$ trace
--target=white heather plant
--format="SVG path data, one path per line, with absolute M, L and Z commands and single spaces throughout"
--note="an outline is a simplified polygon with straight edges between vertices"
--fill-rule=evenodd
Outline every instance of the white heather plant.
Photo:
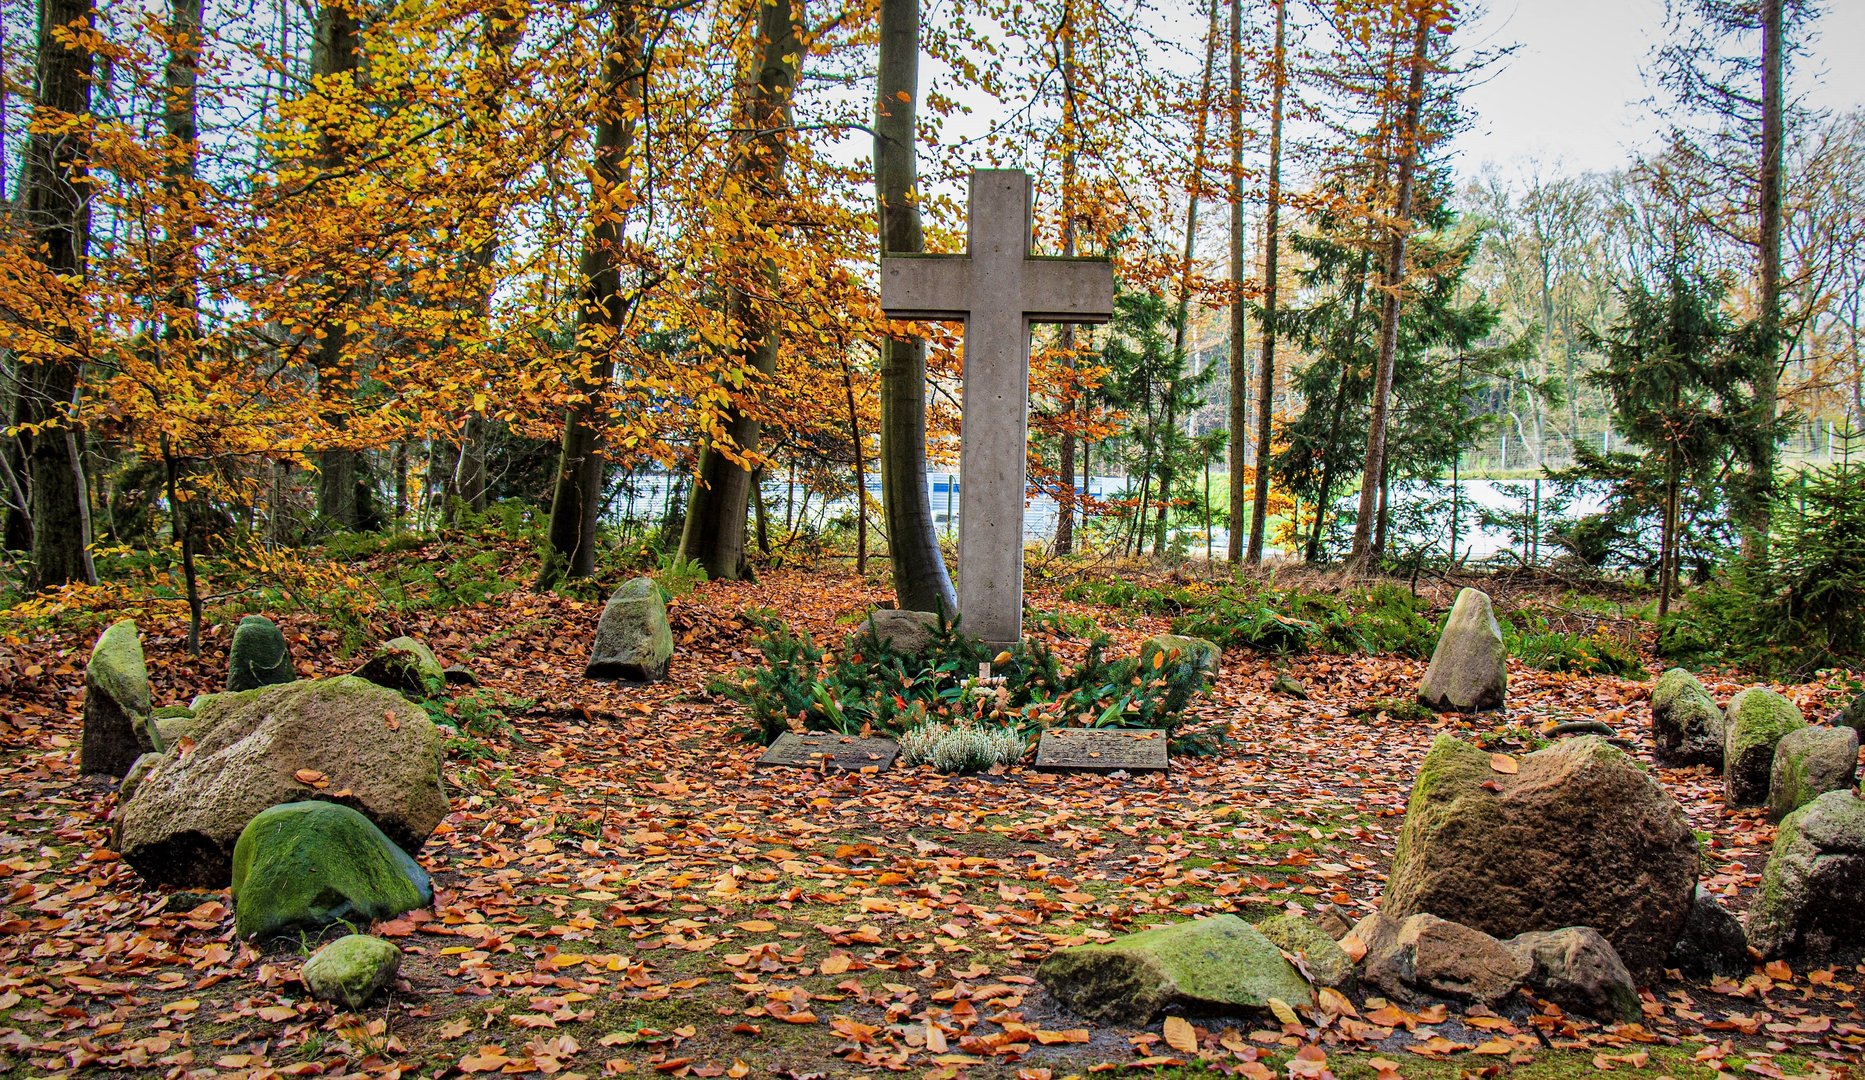
M 941 721 L 928 721 L 908 731 L 900 739 L 900 757 L 908 765 L 930 764 L 939 772 L 948 774 L 982 772 L 998 765 L 1012 766 L 1023 757 L 1027 743 L 1014 729 L 982 727 L 966 722 L 954 725 Z

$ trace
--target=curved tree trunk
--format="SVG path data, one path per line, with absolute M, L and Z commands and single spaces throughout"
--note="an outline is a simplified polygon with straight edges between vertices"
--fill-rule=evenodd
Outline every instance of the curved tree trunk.
M 540 573 L 540 588 L 550 588 L 565 576 L 586 577 L 594 573 L 596 530 L 606 463 L 603 453 L 605 395 L 613 379 L 615 341 L 627 317 L 631 299 L 622 294 L 621 271 L 625 217 L 614 212 L 593 215 L 579 264 L 579 276 L 584 284 L 584 303 L 578 319 L 578 369 L 573 381 L 574 398 L 567 408 L 548 532 L 548 546 Z M 613 46 L 604 62 L 601 104 L 594 126 L 591 206 L 602 206 L 629 180 L 628 157 L 645 96 L 647 70 L 639 8 L 630 0 L 621 0 L 611 6 Z
M 741 110 L 749 135 L 736 166 L 760 207 L 753 211 L 769 213 L 782 192 L 789 135 L 791 103 L 804 49 L 800 35 L 803 0 L 761 0 L 758 33 L 762 48 L 755 83 L 745 88 Z M 700 451 L 698 474 L 682 536 L 681 557 L 699 562 L 713 579 L 737 580 L 747 575 L 746 546 L 752 479 L 750 467 L 728 457 L 709 441 Z M 765 309 L 765 301 L 735 287 L 728 297 L 728 317 L 737 324 L 748 349 L 750 364 L 763 378 L 747 381 L 754 387 L 776 373 L 781 336 L 778 324 Z M 737 454 L 742 457 L 757 453 L 762 424 L 749 409 L 733 404 L 722 423 Z M 773 294 L 779 291 L 775 264 L 766 258 L 758 271 Z
M 887 337 L 880 342 L 881 472 L 884 510 L 897 604 L 903 609 L 957 614 L 956 596 L 938 542 L 926 476 L 926 344 L 922 339 Z M 917 202 L 916 129 L 919 47 L 919 0 L 882 0 L 880 7 L 880 53 L 874 153 L 881 250 L 885 253 L 920 253 L 925 246 Z
M 53 31 L 69 27 L 79 31 L 79 43 L 89 34 L 93 13 L 91 0 L 41 0 L 38 9 L 35 121 L 49 121 L 50 130 L 36 129 L 28 138 L 21 200 L 37 254 L 46 272 L 72 282 L 84 275 L 89 226 L 87 173 L 80 147 L 83 129 L 58 122 L 63 117 L 79 117 L 89 112 L 93 58 L 87 47 L 62 44 Z M 19 436 L 28 480 L 28 504 L 32 527 L 29 583 L 34 589 L 97 580 L 89 551 L 88 499 L 75 429 L 79 391 L 79 361 L 61 350 L 59 355 L 21 360 L 13 423 L 30 427 Z M 60 342 L 73 338 L 69 326 L 46 326 L 48 336 Z

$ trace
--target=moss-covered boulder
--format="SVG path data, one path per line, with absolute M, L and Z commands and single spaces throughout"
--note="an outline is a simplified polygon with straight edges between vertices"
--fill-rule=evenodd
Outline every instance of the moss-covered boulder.
M 382 938 L 352 933 L 326 944 L 308 959 L 301 970 L 300 979 L 314 997 L 352 1011 L 359 1010 L 390 984 L 398 971 L 402 956 L 400 948 Z
M 1769 689 L 1758 687 L 1744 690 L 1731 699 L 1727 713 L 1723 767 L 1726 804 L 1732 807 L 1762 806 L 1767 802 L 1775 747 L 1786 734 L 1805 726 L 1801 713 L 1791 701 Z
M 1256 930 L 1286 953 L 1296 957 L 1299 968 L 1315 986 L 1346 990 L 1351 988 L 1355 981 L 1355 970 L 1353 961 L 1334 939 L 1317 923 L 1292 912 L 1286 912 L 1256 923 Z
M 1063 1005 L 1086 1018 L 1111 1023 L 1142 1025 L 1171 1005 L 1202 1012 L 1256 1012 L 1266 1009 L 1273 998 L 1292 1006 L 1312 1004 L 1313 990 L 1270 940 L 1238 917 L 1229 914 L 1142 931 L 1101 944 L 1064 949 L 1052 954 L 1038 969 L 1037 977 Z
M 158 752 L 162 752 L 175 745 L 183 738 L 191 737 L 197 722 L 196 712 L 189 706 L 170 705 L 156 708 L 151 716 L 151 733 Z
M 592 645 L 586 674 L 588 678 L 650 682 L 666 679 L 674 652 L 674 643 L 663 597 L 658 585 L 651 578 L 641 577 L 624 583 L 610 597 L 603 608 Z
M 1459 592 L 1419 689 L 1419 700 L 1429 707 L 1441 711 L 1476 711 L 1500 708 L 1506 700 L 1508 653 L 1488 595 L 1478 590 L 1465 587 Z
M 432 886 L 427 872 L 368 819 L 350 807 L 324 802 L 306 801 L 273 806 L 259 814 L 242 830 L 234 850 L 231 881 L 237 935 L 247 939 L 266 939 L 292 930 L 312 930 L 339 922 L 362 924 L 387 919 L 433 902 Z
M 286 639 L 276 624 L 264 615 L 250 615 L 243 618 L 237 626 L 231 643 L 226 690 L 235 692 L 251 690 L 264 686 L 291 682 L 297 678 Z
M 1654 685 L 1650 698 L 1654 756 L 1660 764 L 1676 767 L 1701 764 L 1722 767 L 1725 717 L 1711 695 L 1691 673 L 1681 668 L 1672 668 L 1663 673 Z
M 1209 677 L 1215 677 L 1221 669 L 1222 651 L 1213 641 L 1200 637 L 1171 634 L 1160 634 L 1148 638 L 1141 644 L 1139 655 L 1142 670 L 1147 671 L 1173 663 L 1192 662 Z
M 1825 792 L 1851 789 L 1855 783 L 1860 742 L 1859 733 L 1848 727 L 1809 726 L 1790 731 L 1777 743 L 1771 767 L 1768 802 L 1770 819 L 1778 821 Z
M 395 692 L 348 675 L 330 679 L 301 681 L 212 697 L 197 709 L 192 745 L 171 747 L 121 809 L 118 849 L 127 863 L 152 884 L 222 888 L 229 882 L 234 845 L 248 822 L 270 806 L 313 798 L 342 803 L 361 811 L 405 850 L 417 850 L 450 809 L 441 779 L 442 739 L 425 712 Z
M 353 674 L 359 678 L 396 691 L 415 701 L 440 698 L 446 696 L 448 683 L 444 668 L 426 645 L 411 637 L 399 636 L 384 642 Z
M 1447 734 L 1438 736 L 1420 767 L 1397 844 L 1381 911 L 1393 921 L 1428 912 L 1503 939 L 1531 931 L 1590 925 L 1601 932 L 1635 973 L 1652 970 L 1663 962 L 1684 926 L 1699 870 L 1699 845 L 1681 808 L 1662 786 L 1630 757 L 1596 735 L 1572 738 L 1507 762 Z
M 153 706 L 146 665 L 135 621 L 124 618 L 104 630 L 95 643 L 85 670 L 85 692 L 79 765 L 83 774 L 121 778 L 140 756 L 157 749 L 149 721 Z
M 1853 791 L 1831 791 L 1789 814 L 1781 823 L 1757 893 L 1747 915 L 1746 928 L 1749 945 L 1767 958 L 1805 951 L 1814 955 L 1865 945 L 1865 802 Z

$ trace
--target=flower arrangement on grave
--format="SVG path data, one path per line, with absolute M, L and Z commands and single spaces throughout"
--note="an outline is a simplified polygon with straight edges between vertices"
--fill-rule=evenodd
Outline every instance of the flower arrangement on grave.
M 996 654 L 952 625 L 941 624 L 923 649 L 907 654 L 868 633 L 853 635 L 839 653 L 823 648 L 779 619 L 763 618 L 753 639 L 763 662 L 712 682 L 710 691 L 743 705 L 747 721 L 740 734 L 767 745 L 789 730 L 915 736 L 930 755 L 938 739 L 974 741 L 962 732 L 1006 732 L 1018 739 L 1018 755 L 1049 727 L 1158 728 L 1169 732 L 1176 753 L 1209 753 L 1217 746 L 1222 734 L 1182 723 L 1186 706 L 1208 686 L 1208 676 L 1193 657 L 1158 652 L 1146 658 L 1109 658 L 1110 640 L 1101 634 L 1091 638 L 1080 659 L 1066 664 L 1041 638 L 1028 638 Z M 948 750 L 947 761 L 983 760 L 982 749 Z M 992 743 L 994 763 L 1008 753 L 1009 739 Z

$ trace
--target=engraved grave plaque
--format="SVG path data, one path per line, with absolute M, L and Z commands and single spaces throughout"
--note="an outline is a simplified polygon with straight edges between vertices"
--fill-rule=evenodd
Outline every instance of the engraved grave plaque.
M 1091 772 L 1106 773 L 1124 770 L 1129 773 L 1166 771 L 1168 767 L 1168 737 L 1165 731 L 1157 729 L 1111 729 L 1057 728 L 1043 732 L 1034 766 L 1038 771 L 1059 772 Z
M 891 767 L 900 749 L 894 740 L 879 738 L 866 738 L 828 733 L 811 733 L 800 735 L 792 732 L 783 734 L 756 763 L 759 768 L 774 766 L 835 769 L 845 771 L 884 771 Z

